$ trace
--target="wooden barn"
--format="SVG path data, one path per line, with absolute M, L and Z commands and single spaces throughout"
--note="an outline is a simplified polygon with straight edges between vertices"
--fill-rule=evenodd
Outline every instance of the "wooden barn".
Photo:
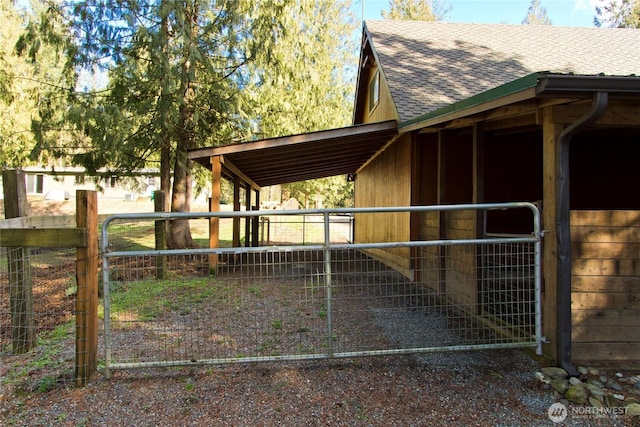
M 527 201 L 536 203 L 541 209 L 545 235 L 543 243 L 543 333 L 548 340 L 543 350 L 569 371 L 573 362 L 613 362 L 637 366 L 640 361 L 640 180 L 640 60 L 640 30 L 627 29 L 569 28 L 546 26 L 522 26 L 403 21 L 368 21 L 364 26 L 352 127 L 223 147 L 194 150 L 189 156 L 214 172 L 214 190 L 221 176 L 230 178 L 240 186 L 256 190 L 262 186 L 339 174 L 355 174 L 355 207 L 459 204 Z M 486 232 L 529 232 L 528 225 L 515 211 L 481 218 L 476 214 L 450 212 L 446 215 L 392 214 L 383 225 L 364 214 L 356 218 L 355 241 L 381 241 L 480 237 Z M 381 255 L 387 263 L 410 275 L 412 268 L 409 251 L 389 251 Z M 287 159 L 286 169 L 279 159 Z

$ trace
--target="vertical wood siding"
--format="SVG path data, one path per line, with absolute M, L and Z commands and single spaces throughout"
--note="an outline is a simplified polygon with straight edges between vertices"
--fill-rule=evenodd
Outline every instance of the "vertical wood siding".
M 477 259 L 474 246 L 466 245 L 447 248 L 448 254 L 446 264 L 446 290 L 454 302 L 462 305 L 471 312 L 476 312 L 477 304 L 477 282 L 476 278 L 477 268 Z M 462 211 L 454 211 L 446 212 L 446 239 L 471 239 L 476 237 L 475 232 L 476 215 L 475 211 L 468 210 Z
M 410 140 L 402 137 L 377 157 L 358 174 L 356 181 L 356 206 L 376 207 L 397 206 L 410 206 Z M 361 243 L 400 241 L 409 241 L 409 212 L 381 214 L 358 214 L 355 218 L 355 241 Z M 409 269 L 409 253 L 407 248 L 386 251 L 388 260 L 393 265 L 400 263 L 399 267 Z

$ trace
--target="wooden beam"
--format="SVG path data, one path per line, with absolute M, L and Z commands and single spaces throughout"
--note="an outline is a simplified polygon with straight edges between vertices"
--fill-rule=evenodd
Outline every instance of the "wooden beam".
M 18 229 L 41 228 L 76 228 L 76 222 L 75 215 L 57 215 L 55 216 L 33 216 L 12 218 L 3 220 L 0 220 L 0 229 Z M 99 224 L 101 224 L 112 214 L 102 214 L 97 216 Z
M 438 133 L 438 162 L 437 195 L 437 205 L 445 204 L 446 196 L 445 192 L 446 184 L 446 158 L 447 154 L 446 145 L 446 131 L 442 131 Z M 443 295 L 446 291 L 446 269 L 447 265 L 446 256 L 446 247 L 438 246 L 439 258 L 439 282 L 438 289 Z M 438 211 L 438 239 L 443 240 L 447 238 L 446 219 L 447 212 L 443 211 Z
M 251 246 L 255 247 L 259 246 L 259 221 L 260 219 L 257 215 L 252 218 L 252 239 Z M 256 190 L 255 195 L 256 202 L 255 206 L 258 211 L 260 208 L 260 191 Z
M 532 102 L 528 102 L 523 104 L 503 107 L 490 111 L 454 119 L 448 122 L 440 124 L 436 126 L 421 129 L 419 133 L 433 133 L 440 130 L 458 129 L 472 126 L 477 123 L 484 123 L 485 131 L 504 129 L 514 127 L 532 126 L 536 124 L 536 116 L 538 105 Z
M 364 136 L 386 131 L 395 131 L 397 128 L 397 123 L 394 119 L 389 121 L 381 122 L 315 132 L 281 137 L 264 140 L 234 144 L 224 146 L 204 148 L 191 151 L 188 154 L 189 159 L 197 161 L 204 157 L 213 157 L 230 153 L 234 153 L 286 146 L 291 146 L 304 143 L 318 141 L 329 141 L 333 139 L 340 139 L 350 137 Z
M 53 228 L 45 229 L 42 228 L 38 229 L 0 229 L 0 246 L 5 247 L 61 247 L 70 248 L 87 245 L 87 230 L 76 228 Z
M 221 164 L 222 164 L 224 169 L 228 170 L 232 176 L 238 176 L 242 181 L 255 190 L 260 191 L 261 187 L 245 174 L 238 168 L 228 159 L 223 156 L 219 156 Z
M 434 126 L 439 126 L 445 123 L 490 111 L 498 108 L 525 101 L 535 98 L 535 88 L 529 88 L 500 98 L 458 110 L 439 116 L 433 117 L 402 128 L 399 130 L 404 133 Z
M 235 176 L 233 182 L 233 208 L 234 212 L 239 212 L 241 208 L 240 203 L 240 178 L 237 176 Z M 232 232 L 232 243 L 233 247 L 240 247 L 240 217 L 233 217 L 232 221 L 233 225 Z
M 481 203 L 485 201 L 484 190 L 485 185 L 484 178 L 484 162 L 485 140 L 485 134 L 483 125 L 480 123 L 474 125 L 473 130 L 473 166 L 473 188 L 472 203 Z M 478 238 L 482 238 L 484 230 L 484 212 L 477 210 L 474 211 L 475 219 L 475 228 L 474 235 Z
M 636 126 L 640 127 L 640 114 L 639 116 L 640 107 L 637 103 L 633 104 L 624 104 L 620 102 L 611 102 L 606 111 L 595 123 L 596 125 L 607 126 Z M 590 99 L 580 103 L 575 103 L 555 106 L 553 109 L 553 115 L 552 120 L 556 123 L 573 123 L 585 114 L 591 107 Z
M 251 217 L 247 216 L 245 219 L 245 247 L 251 246 Z M 252 188 L 245 188 L 245 208 L 247 212 L 252 210 L 251 200 L 252 201 Z
M 365 168 L 378 156 L 383 152 L 401 136 L 398 134 L 389 139 L 390 140 L 386 143 L 372 156 L 360 167 L 357 169 L 356 174 L 363 170 Z

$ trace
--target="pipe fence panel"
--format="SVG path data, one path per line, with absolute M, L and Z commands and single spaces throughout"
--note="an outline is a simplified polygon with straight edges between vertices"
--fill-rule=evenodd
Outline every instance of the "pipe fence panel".
M 259 220 L 263 246 L 231 246 L 227 226 L 235 217 L 265 216 L 265 211 L 226 213 L 114 215 L 104 223 L 102 240 L 104 333 L 107 375 L 119 368 L 313 359 L 499 348 L 540 347 L 540 240 L 539 213 L 534 205 L 524 203 L 430 207 L 268 212 L 268 220 Z M 453 210 L 468 210 L 481 213 L 489 209 L 525 208 L 532 210 L 532 234 L 462 239 L 366 242 L 353 240 L 352 225 L 358 226 L 358 214 L 377 215 L 393 212 L 422 215 Z M 152 241 L 154 222 L 188 218 L 194 225 L 191 230 L 195 243 L 206 246 L 209 218 L 220 216 L 221 248 L 158 250 L 142 238 L 147 233 Z

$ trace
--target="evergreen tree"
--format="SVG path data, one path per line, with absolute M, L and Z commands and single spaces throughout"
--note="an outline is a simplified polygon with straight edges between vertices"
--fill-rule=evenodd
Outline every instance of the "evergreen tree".
M 0 32 L 0 147 L 0 169 L 11 168 L 19 168 L 37 161 L 46 163 L 48 159 L 44 156 L 39 156 L 37 151 L 32 151 L 35 144 L 31 127 L 41 121 L 40 112 L 47 114 L 47 107 L 56 101 L 46 96 L 47 88 L 61 83 L 60 61 L 55 52 L 46 52 L 35 61 L 17 55 L 16 48 L 18 37 L 25 27 L 27 11 L 16 9 L 15 2 L 8 0 L 0 0 L 0 20 L 3 26 Z
M 46 0 L 46 11 L 30 24 L 19 42 L 20 51 L 35 62 L 48 50 L 65 52 L 67 61 L 63 70 L 67 80 L 51 92 L 51 99 L 64 100 L 65 107 L 52 103 L 51 112 L 36 127 L 36 152 L 70 156 L 75 164 L 84 165 L 91 173 L 105 168 L 115 175 L 127 173 L 142 167 L 160 165 L 161 189 L 170 195 L 170 210 L 176 212 L 189 211 L 194 172 L 204 172 L 201 168 L 192 169 L 186 151 L 197 147 L 223 144 L 252 138 L 331 127 L 351 114 L 345 114 L 349 90 L 346 86 L 345 40 L 340 38 L 351 31 L 343 18 L 349 4 L 344 2 L 293 0 L 242 0 L 132 1 L 76 0 L 60 3 Z M 192 243 L 187 221 L 172 221 L 168 237 L 170 248 L 190 247 Z M 63 143 L 48 136 L 71 124 L 73 140 Z M 78 77 L 83 75 L 92 75 L 107 82 L 104 86 L 82 85 Z M 332 52 L 334 46 L 343 46 Z
M 552 22 L 548 16 L 547 9 L 541 5 L 540 0 L 532 0 L 527 13 L 521 24 L 530 25 L 552 25 Z
M 354 79 L 357 58 L 352 47 L 357 45 L 357 40 L 347 41 L 357 33 L 358 22 L 350 11 L 350 1 L 319 0 L 313 2 L 301 1 L 286 8 L 284 21 L 289 35 L 280 39 L 272 54 L 279 58 L 279 71 L 276 76 L 266 67 L 261 64 L 249 67 L 254 84 L 246 90 L 253 94 L 252 114 L 255 118 L 255 138 L 265 138 L 302 133 L 350 125 L 352 117 Z M 324 206 L 344 206 L 352 191 L 352 183 L 347 183 L 344 176 L 283 185 L 283 189 L 290 197 L 294 197 L 304 206 L 311 206 L 311 202 L 319 196 Z
M 445 2 L 440 0 L 389 0 L 389 11 L 383 10 L 382 15 L 384 19 L 407 20 L 432 21 L 437 21 L 444 20 L 453 7 L 447 6 Z
M 594 19 L 594 24 L 599 27 L 603 26 L 626 28 L 640 28 L 640 0 L 600 0 L 600 4 L 595 8 L 596 12 Z
M 21 41 L 22 50 L 37 58 L 46 44 L 64 50 L 68 60 L 65 70 L 72 79 L 72 84 L 62 88 L 70 107 L 61 122 L 73 124 L 79 133 L 74 141 L 65 147 L 75 163 L 84 165 L 91 173 L 106 167 L 123 174 L 155 161 L 160 163 L 162 189 L 171 195 L 171 212 L 189 211 L 192 186 L 191 166 L 187 158 L 187 150 L 204 145 L 218 145 L 234 139 L 239 121 L 233 119 L 243 115 L 244 106 L 238 90 L 243 84 L 239 70 L 251 61 L 269 62 L 274 42 L 286 32 L 280 19 L 285 2 L 265 0 L 257 3 L 250 0 L 124 1 L 85 0 L 56 3 L 51 1 L 39 21 L 31 24 Z M 96 70 L 107 75 L 109 83 L 103 91 L 84 92 L 76 90 L 78 70 Z M 170 247 L 179 248 L 193 245 L 187 221 L 172 221 L 168 237 Z M 53 151 L 53 147 L 46 138 L 39 137 L 39 151 Z M 43 131 L 59 127 L 60 123 L 51 120 L 42 125 Z

